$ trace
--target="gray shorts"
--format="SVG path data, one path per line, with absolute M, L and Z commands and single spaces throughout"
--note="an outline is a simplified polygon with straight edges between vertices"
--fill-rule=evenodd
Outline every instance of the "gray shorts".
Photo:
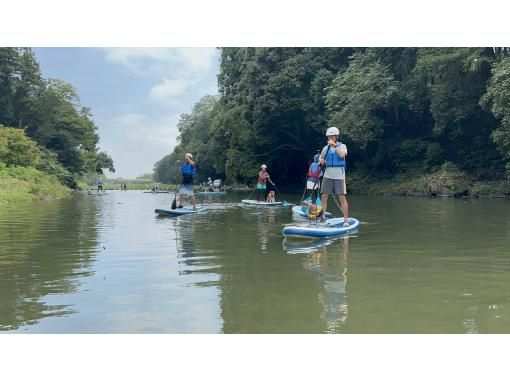
M 193 185 L 181 185 L 179 189 L 179 194 L 182 194 L 186 196 L 194 196 Z
M 345 180 L 337 179 L 323 178 L 321 193 L 324 194 L 330 194 L 334 193 L 338 195 L 345 195 L 347 194 L 346 189 L 346 184 Z

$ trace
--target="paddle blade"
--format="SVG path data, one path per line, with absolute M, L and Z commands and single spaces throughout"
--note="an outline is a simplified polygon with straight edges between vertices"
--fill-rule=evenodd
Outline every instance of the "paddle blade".
M 174 199 L 171 206 L 171 209 L 174 210 L 177 208 L 176 203 L 176 199 Z

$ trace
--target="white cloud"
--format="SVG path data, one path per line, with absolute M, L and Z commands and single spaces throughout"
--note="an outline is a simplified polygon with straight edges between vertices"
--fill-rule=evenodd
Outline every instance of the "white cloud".
M 175 98 L 184 93 L 186 89 L 192 85 L 193 81 L 182 79 L 174 79 L 170 80 L 165 78 L 163 82 L 152 87 L 150 91 L 150 95 L 151 99 L 161 103 L 177 103 Z
M 197 75 L 202 75 L 208 73 L 219 54 L 216 48 L 105 48 L 106 60 L 110 62 L 124 65 L 129 69 L 139 75 L 150 74 L 168 75 L 175 73 L 179 76 L 193 77 Z
M 171 152 L 177 143 L 178 130 L 177 125 L 180 116 L 172 114 L 157 118 L 153 118 L 147 115 L 136 113 L 126 113 L 98 122 L 99 128 L 108 127 L 108 134 L 101 132 L 101 148 L 106 149 L 113 158 L 116 172 L 109 177 L 125 177 L 132 178 L 143 173 L 151 171 L 155 162 Z
M 149 99 L 158 104 L 167 106 L 180 104 L 181 96 L 187 92 L 192 94 L 194 90 L 202 92 L 210 89 L 211 76 L 215 74 L 210 71 L 216 70 L 215 62 L 219 56 L 218 50 L 214 48 L 106 48 L 105 52 L 107 61 L 113 63 L 122 65 L 128 69 L 131 73 L 148 78 L 147 83 L 156 81 L 149 90 Z M 207 88 L 202 88 L 204 83 L 207 83 Z M 211 93 L 216 93 L 218 89 L 214 89 Z

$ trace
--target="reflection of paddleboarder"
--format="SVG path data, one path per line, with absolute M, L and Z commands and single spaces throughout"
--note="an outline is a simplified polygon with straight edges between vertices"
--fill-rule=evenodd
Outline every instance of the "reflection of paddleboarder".
M 267 253 L 267 248 L 269 240 L 269 233 L 275 223 L 275 215 L 273 209 L 268 209 L 267 212 L 262 213 L 257 216 L 257 223 L 259 239 L 261 251 L 263 253 Z
M 328 332 L 337 332 L 346 322 L 348 315 L 348 307 L 346 287 L 347 278 L 346 274 L 347 270 L 348 238 L 342 239 L 342 251 L 338 253 L 338 245 L 329 246 L 323 246 L 318 251 L 308 254 L 305 267 L 315 272 L 321 286 L 321 292 L 319 295 L 319 299 L 324 309 L 322 316 L 326 323 Z

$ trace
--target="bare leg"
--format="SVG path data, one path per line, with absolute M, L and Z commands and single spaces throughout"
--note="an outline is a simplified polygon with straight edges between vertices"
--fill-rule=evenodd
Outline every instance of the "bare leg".
M 328 198 L 329 194 L 322 194 L 321 199 L 321 204 L 322 208 L 323 216 L 325 219 L 327 208 Z
M 196 210 L 196 200 L 194 195 L 192 195 L 191 198 L 192 203 L 193 207 L 193 210 Z
M 181 192 L 179 195 L 179 206 L 182 206 L 183 204 L 183 200 L 184 196 Z
M 341 207 L 344 218 L 344 224 L 346 221 L 347 223 L 349 218 L 348 214 L 349 208 L 347 200 L 345 195 L 339 195 L 339 199 L 341 204 Z

